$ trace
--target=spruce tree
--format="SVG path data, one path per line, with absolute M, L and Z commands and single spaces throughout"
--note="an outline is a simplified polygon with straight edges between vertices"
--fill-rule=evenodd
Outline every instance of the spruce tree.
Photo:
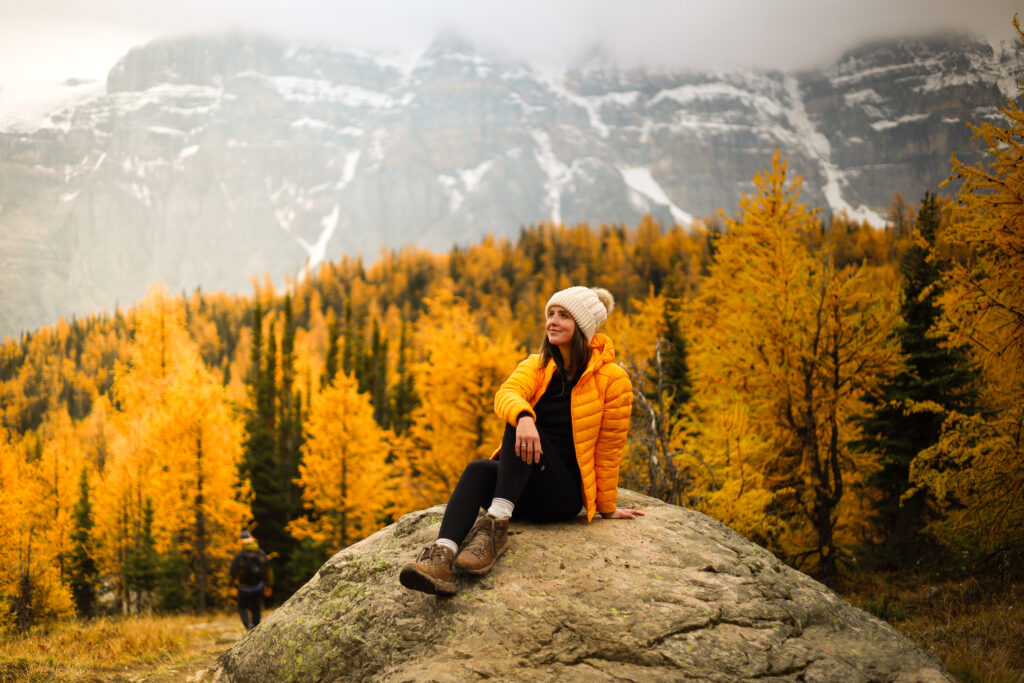
M 324 375 L 321 379 L 321 389 L 325 388 L 330 385 L 333 381 L 339 369 L 339 355 L 340 353 L 339 342 L 340 333 L 339 322 L 332 310 L 328 315 L 328 346 L 327 350 Z
M 180 537 L 176 539 L 177 545 L 159 556 L 159 561 L 156 576 L 156 585 L 159 598 L 157 605 L 159 610 L 165 612 L 181 612 L 193 606 L 194 598 L 190 589 L 191 583 L 188 579 L 190 571 L 187 559 L 178 548 L 186 546 L 187 541 Z
M 391 414 L 389 420 L 391 428 L 398 434 L 405 434 L 411 425 L 411 416 L 418 403 L 418 398 L 415 393 L 411 372 L 408 367 L 406 351 L 408 343 L 407 326 L 403 320 L 396 369 L 397 380 L 391 389 Z
M 288 523 L 299 517 L 302 512 L 301 493 L 296 482 L 299 476 L 302 440 L 302 393 L 295 388 L 295 356 L 294 349 L 295 329 L 293 318 L 291 294 L 286 294 L 284 302 L 284 317 L 282 330 L 280 368 L 281 372 L 281 385 L 278 392 L 277 447 L 277 474 L 281 489 L 281 495 L 273 512 L 262 519 L 257 518 L 257 530 L 262 547 L 270 554 L 275 554 L 279 562 L 286 565 L 296 546 L 296 541 L 286 529 Z M 287 595 L 300 586 L 288 572 L 279 572 L 278 588 L 281 595 Z
M 974 371 L 963 347 L 951 347 L 935 326 L 941 312 L 938 303 L 943 266 L 933 253 L 940 221 L 939 207 L 934 194 L 927 192 L 918 211 L 915 227 L 918 238 L 901 257 L 900 268 L 903 289 L 902 322 L 895 332 L 906 367 L 882 387 L 880 394 L 867 399 L 868 412 L 859 418 L 863 436 L 852 445 L 859 450 L 880 454 L 881 468 L 867 483 L 880 492 L 874 522 L 880 541 L 878 558 L 886 565 L 898 567 L 914 560 L 927 545 L 921 531 L 928 518 L 928 502 L 922 491 L 906 497 L 910 465 L 917 454 L 937 441 L 943 422 L 950 409 L 969 414 L 974 411 L 975 394 L 971 387 Z M 933 409 L 919 409 L 929 404 Z
M 387 381 L 387 365 L 388 357 L 387 341 L 381 332 L 378 321 L 374 318 L 371 346 L 371 352 L 368 359 L 369 367 L 369 386 L 370 396 L 374 409 L 374 418 L 378 425 L 387 429 L 389 414 L 389 399 Z
M 123 570 L 129 596 L 134 592 L 137 611 L 150 603 L 153 592 L 156 588 L 161 559 L 157 551 L 153 528 L 154 510 L 151 498 L 147 496 L 144 501 L 141 524 L 137 531 L 135 541 L 127 553 Z
M 354 326 L 352 304 L 351 299 L 347 299 L 345 305 L 344 326 L 344 330 L 343 334 L 344 340 L 342 364 L 342 368 L 345 374 L 351 374 L 356 372 L 357 368 L 359 353 L 359 342 Z
M 648 378 L 652 391 L 658 387 L 671 393 L 673 400 L 672 404 L 675 409 L 680 409 L 692 397 L 692 385 L 688 370 L 686 341 L 680 328 L 680 316 L 681 300 L 672 287 L 666 287 L 666 303 L 659 337 L 660 377 L 655 369 Z M 648 398 L 657 399 L 652 393 Z
M 244 468 L 253 493 L 251 508 L 256 533 L 262 546 L 270 552 L 287 544 L 291 539 L 284 526 L 291 520 L 285 515 L 289 483 L 282 479 L 284 469 L 281 465 L 280 450 L 285 442 L 281 433 L 279 420 L 287 415 L 279 407 L 277 384 L 277 342 L 274 323 L 269 323 L 265 347 L 261 343 L 262 311 L 257 301 L 253 316 L 253 329 L 254 347 L 252 352 L 253 366 L 249 378 L 249 404 L 246 410 L 246 437 L 244 447 Z M 286 324 L 285 338 L 289 337 Z
M 97 566 L 91 552 L 91 531 L 94 526 L 87 471 L 83 466 L 80 477 L 79 498 L 73 510 L 74 527 L 71 535 L 72 541 L 72 548 L 70 556 L 70 587 L 77 615 L 81 618 L 89 618 L 94 615 L 96 595 Z

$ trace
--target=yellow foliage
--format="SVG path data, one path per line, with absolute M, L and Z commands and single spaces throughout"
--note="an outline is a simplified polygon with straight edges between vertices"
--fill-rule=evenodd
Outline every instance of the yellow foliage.
M 624 450 L 620 473 L 621 486 L 644 491 L 667 502 L 683 505 L 689 502 L 685 494 L 694 480 L 689 469 L 700 464 L 699 458 L 694 458 L 689 442 L 695 427 L 691 414 L 687 411 L 675 387 L 667 386 L 664 367 L 669 352 L 662 337 L 662 327 L 669 309 L 665 295 L 655 295 L 652 289 L 645 301 L 632 301 L 633 312 L 610 321 L 608 333 L 615 339 L 618 361 L 630 375 L 634 392 L 631 434 Z
M 238 465 L 241 459 L 242 422 L 230 406 L 227 391 L 202 363 L 197 347 L 186 333 L 181 303 L 156 289 L 137 309 L 129 363 L 118 368 L 113 392 L 118 410 L 111 418 L 117 433 L 110 446 L 111 456 L 103 473 L 103 484 L 96 493 L 97 553 L 102 569 L 120 575 L 128 551 L 140 529 L 144 500 L 151 499 L 154 507 L 154 534 L 159 552 L 180 551 L 190 556 L 201 601 L 207 591 L 211 597 L 226 599 L 231 591 L 223 557 L 230 557 L 237 544 L 237 534 L 248 517 L 247 490 L 238 482 Z
M 306 426 L 307 438 L 303 446 L 303 459 L 298 482 L 302 488 L 304 502 L 314 513 L 291 522 L 287 528 L 298 539 L 311 539 L 334 553 L 350 544 L 366 537 L 383 526 L 384 513 L 388 505 L 386 460 L 389 454 L 390 432 L 380 428 L 373 419 L 373 408 L 367 395 L 359 393 L 357 383 L 353 377 L 339 373 L 332 384 L 314 397 Z
M 427 313 L 416 323 L 415 342 L 420 360 L 411 366 L 417 390 L 424 400 L 414 414 L 410 435 L 415 448 L 407 454 L 406 474 L 408 478 L 407 489 L 412 504 L 421 508 L 446 501 L 466 464 L 473 459 L 489 457 L 500 444 L 505 425 L 493 414 L 494 393 L 523 356 L 508 334 L 498 331 L 490 337 L 481 329 L 468 305 L 445 290 L 427 301 Z
M 68 497 L 74 488 L 74 481 L 62 482 L 70 466 L 63 458 L 67 442 L 63 434 L 58 439 L 58 443 L 47 447 L 44 458 L 30 461 L 11 440 L 6 430 L 0 427 L 0 536 L 3 540 L 0 547 L 0 607 L 5 613 L 0 619 L 0 629 L 17 625 L 23 626 L 73 614 L 70 593 L 62 581 L 61 550 L 68 546 L 68 511 L 62 508 L 73 506 L 73 497 Z M 20 615 L 10 613 L 17 608 Z M 58 430 L 66 425 L 57 425 Z
M 859 508 L 847 491 L 865 479 L 875 466 L 872 457 L 851 452 L 845 444 L 857 435 L 851 418 L 861 407 L 859 399 L 894 368 L 897 353 L 889 334 L 896 316 L 895 293 L 871 269 L 852 266 L 837 270 L 827 249 L 809 249 L 807 237 L 818 229 L 815 215 L 799 202 L 800 178 L 788 183 L 785 164 L 776 153 L 771 170 L 755 177 L 756 195 L 743 197 L 738 218 L 727 221 L 728 230 L 716 243 L 719 252 L 699 295 L 689 308 L 691 364 L 700 434 L 695 450 L 706 466 L 695 468 L 697 496 L 705 509 L 749 536 L 770 545 L 798 564 L 808 559 L 823 574 L 833 574 L 839 548 L 852 542 L 867 524 L 866 515 L 849 512 Z

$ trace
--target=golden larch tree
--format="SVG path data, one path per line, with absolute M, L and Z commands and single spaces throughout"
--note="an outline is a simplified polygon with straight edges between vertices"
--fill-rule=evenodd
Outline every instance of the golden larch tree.
M 238 481 L 238 467 L 241 457 L 242 422 L 231 407 L 226 390 L 202 362 L 197 347 L 186 332 L 181 302 L 155 289 L 135 312 L 135 334 L 127 363 L 118 368 L 113 389 L 117 437 L 111 442 L 110 456 L 97 497 L 97 529 L 101 535 L 99 558 L 104 568 L 123 575 L 126 558 L 139 533 L 145 500 L 152 500 L 155 514 L 154 533 L 160 553 L 179 552 L 188 558 L 199 610 L 206 609 L 208 597 L 225 598 L 230 593 L 224 558 L 229 557 L 237 543 L 237 534 L 249 516 L 246 503 L 247 492 Z
M 852 418 L 860 406 L 860 396 L 893 370 L 897 352 L 889 336 L 896 314 L 894 292 L 864 267 L 835 268 L 827 248 L 812 249 L 807 238 L 820 229 L 816 215 L 799 202 L 801 179 L 787 181 L 787 165 L 776 152 L 771 170 L 754 177 L 755 194 L 742 197 L 739 216 L 726 220 L 728 231 L 717 241 L 718 253 L 700 294 L 690 307 L 691 367 L 702 435 L 697 450 L 709 468 L 693 470 L 702 478 L 700 495 L 707 510 L 727 523 L 780 551 L 792 562 L 831 578 L 836 572 L 842 532 L 848 544 L 867 522 L 849 494 L 851 484 L 861 482 L 875 465 L 871 456 L 853 453 L 846 445 L 856 434 Z
M 427 302 L 427 309 L 416 325 L 415 343 L 420 360 L 412 365 L 415 387 L 422 402 L 414 414 L 409 436 L 413 444 L 405 462 L 406 488 L 411 505 L 415 508 L 428 507 L 447 500 L 466 464 L 474 459 L 489 457 L 501 442 L 505 424 L 494 415 L 494 394 L 522 358 L 522 353 L 503 330 L 493 337 L 486 335 L 468 305 L 444 290 Z
M 13 625 L 24 631 L 33 624 L 72 614 L 73 607 L 69 591 L 62 581 L 59 546 L 55 537 L 58 527 L 51 516 L 54 490 L 48 486 L 49 474 L 44 471 L 46 465 L 53 467 L 56 462 L 52 453 L 44 463 L 41 459 L 29 460 L 24 451 L 25 444 L 14 443 L 6 430 L 0 426 L 0 539 L 0 560 L 4 569 L 0 574 L 0 633 Z
M 333 553 L 369 535 L 383 526 L 389 504 L 387 466 L 391 437 L 390 432 L 379 427 L 373 418 L 373 407 L 367 394 L 358 392 L 358 384 L 352 375 L 338 374 L 332 384 L 313 398 L 312 407 L 305 426 L 307 436 L 302 448 L 303 455 L 298 482 L 302 490 L 303 501 L 312 514 L 298 518 L 288 525 L 288 530 L 299 540 L 310 539 Z

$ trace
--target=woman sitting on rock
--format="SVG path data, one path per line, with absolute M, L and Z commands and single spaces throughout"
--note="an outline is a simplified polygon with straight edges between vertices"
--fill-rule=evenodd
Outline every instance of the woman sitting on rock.
M 570 520 L 585 507 L 588 521 L 599 511 L 604 518 L 635 519 L 642 511 L 616 508 L 619 465 L 628 427 L 633 393 L 628 375 L 615 361 L 611 340 L 598 332 L 615 304 L 608 290 L 575 286 L 555 293 L 545 306 L 546 324 L 540 351 L 521 362 L 495 395 L 495 412 L 507 423 L 502 445 L 490 460 L 474 460 L 467 465 L 449 500 L 436 541 L 424 549 L 417 560 L 404 565 L 399 578 L 404 587 L 436 595 L 455 594 L 454 568 L 473 574 L 486 574 L 507 546 L 509 520 L 513 517 L 541 523 Z M 474 523 L 482 507 L 487 514 Z

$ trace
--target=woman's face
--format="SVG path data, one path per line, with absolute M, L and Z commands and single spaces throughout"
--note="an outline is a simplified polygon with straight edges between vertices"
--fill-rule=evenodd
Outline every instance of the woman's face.
M 557 305 L 552 305 L 548 311 L 545 329 L 549 343 L 560 348 L 568 346 L 571 342 L 576 328 L 576 324 L 574 320 L 567 310 Z

